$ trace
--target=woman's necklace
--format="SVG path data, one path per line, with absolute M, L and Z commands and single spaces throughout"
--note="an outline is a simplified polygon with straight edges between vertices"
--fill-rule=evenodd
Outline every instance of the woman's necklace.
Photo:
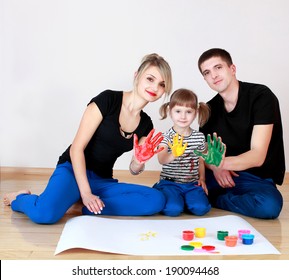
M 121 136 L 125 138 L 125 139 L 129 139 L 133 136 L 133 132 L 127 132 L 123 131 L 121 127 L 119 127 Z

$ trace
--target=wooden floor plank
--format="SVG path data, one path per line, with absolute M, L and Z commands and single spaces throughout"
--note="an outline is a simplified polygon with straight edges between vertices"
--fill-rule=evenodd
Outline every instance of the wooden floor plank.
M 73 206 L 64 217 L 57 224 L 51 225 L 38 225 L 30 221 L 27 217 L 20 213 L 12 212 L 10 207 L 5 206 L 1 203 L 0 208 L 0 259 L 5 260 L 19 260 L 23 259 L 38 260 L 59 260 L 63 259 L 68 260 L 125 260 L 160 259 L 164 260 L 175 259 L 184 260 L 182 259 L 216 260 L 227 259 L 242 260 L 246 259 L 273 260 L 289 260 L 289 174 L 286 174 L 284 184 L 279 188 L 284 198 L 284 204 L 283 209 L 278 219 L 274 220 L 263 220 L 251 218 L 239 215 L 248 222 L 268 239 L 281 253 L 281 255 L 215 256 L 167 256 L 134 256 L 122 255 L 79 249 L 71 249 L 54 257 L 54 252 L 66 221 L 71 218 L 80 215 L 80 205 Z M 4 193 L 29 188 L 33 193 L 40 194 L 45 187 L 48 180 L 53 170 L 40 168 L 7 168 L 1 167 L 1 176 L 0 193 L 1 201 Z M 142 184 L 151 186 L 158 180 L 159 172 L 147 171 L 138 176 L 131 176 L 128 171 L 124 170 L 115 171 L 114 177 L 122 181 Z M 231 214 L 233 213 L 213 208 L 205 217 L 213 217 Z M 160 215 L 149 217 L 151 219 L 169 219 L 171 218 Z M 178 219 L 190 219 L 195 217 L 192 215 L 183 214 Z M 132 217 L 132 219 L 148 219 L 148 217 Z

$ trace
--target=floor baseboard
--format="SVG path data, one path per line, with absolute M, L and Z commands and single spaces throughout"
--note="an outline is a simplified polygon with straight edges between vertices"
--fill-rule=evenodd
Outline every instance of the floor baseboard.
M 51 175 L 54 170 L 54 168 L 48 168 L 28 167 L 6 167 L 0 166 L 0 171 L 1 175 L 6 174 L 29 175 L 40 175 L 47 176 Z M 161 171 L 150 170 L 146 170 L 146 171 L 140 174 L 138 178 L 153 177 L 158 176 L 160 172 Z M 123 176 L 129 174 L 129 170 L 114 170 L 114 175 L 117 176 Z M 284 183 L 282 184 L 289 184 L 289 172 L 286 172 L 285 174 Z

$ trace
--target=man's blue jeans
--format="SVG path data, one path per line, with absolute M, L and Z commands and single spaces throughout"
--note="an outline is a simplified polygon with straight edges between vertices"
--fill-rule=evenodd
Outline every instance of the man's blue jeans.
M 281 211 L 283 204 L 283 199 L 281 194 L 274 183 L 272 179 L 263 179 L 247 172 L 236 172 L 240 175 L 237 177 L 233 177 L 235 183 L 235 187 L 229 188 L 223 188 L 219 186 L 211 170 L 206 169 L 206 182 L 209 193 L 209 200 L 214 207 L 252 217 L 264 219 L 274 219 L 278 217 Z

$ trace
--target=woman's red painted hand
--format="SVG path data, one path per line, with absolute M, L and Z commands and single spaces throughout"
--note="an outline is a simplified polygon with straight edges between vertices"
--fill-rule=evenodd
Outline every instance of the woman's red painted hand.
M 155 129 L 152 129 L 151 131 L 146 138 L 144 143 L 140 145 L 139 146 L 138 139 L 138 138 L 136 134 L 134 134 L 134 151 L 135 157 L 139 163 L 144 163 L 158 153 L 164 149 L 163 147 L 158 147 L 161 142 L 163 139 L 162 133 L 161 132 L 157 133 L 153 138 L 153 136 Z

